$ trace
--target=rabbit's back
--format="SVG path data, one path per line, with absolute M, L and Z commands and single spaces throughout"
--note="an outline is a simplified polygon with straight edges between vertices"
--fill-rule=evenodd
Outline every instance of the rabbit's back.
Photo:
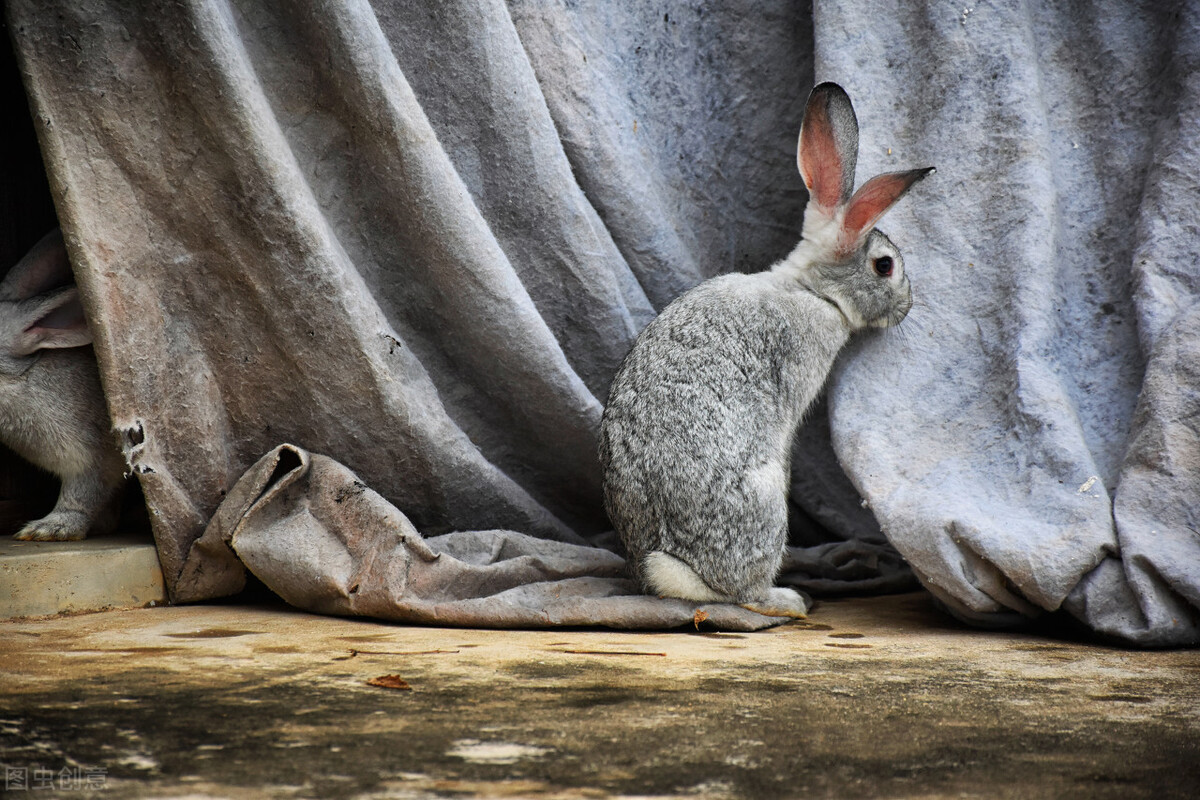
M 770 272 L 749 275 L 733 274 L 710 280 L 675 301 L 641 334 L 613 383 L 602 426 L 601 457 L 605 471 L 605 505 L 637 569 L 646 553 L 663 549 L 691 565 L 717 590 L 737 597 L 748 588 L 772 584 L 786 536 L 786 504 L 790 444 L 797 425 L 821 387 L 834 358 L 849 334 L 836 308 Z

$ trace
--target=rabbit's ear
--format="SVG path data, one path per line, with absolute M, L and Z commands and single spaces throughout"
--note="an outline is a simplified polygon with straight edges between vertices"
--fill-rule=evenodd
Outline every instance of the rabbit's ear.
M 68 286 L 45 297 L 17 304 L 17 317 L 27 322 L 20 324 L 13 336 L 13 341 L 8 343 L 10 354 L 14 356 L 27 356 L 40 349 L 70 348 L 83 346 L 92 343 L 92 336 L 87 324 L 76 286 Z
M 42 238 L 8 273 L 0 284 L 0 301 L 21 301 L 74 282 L 61 232 L 55 229 Z
M 850 99 L 844 90 L 835 83 L 826 82 L 815 87 L 810 94 L 800 132 L 797 159 L 799 169 L 810 195 L 810 200 L 829 216 L 850 198 L 853 188 L 858 146 L 858 125 Z
M 843 219 L 841 236 L 843 244 L 850 248 L 872 229 L 877 221 L 918 181 L 934 171 L 933 166 L 909 171 L 881 174 L 871 179 L 856 191 L 847 205 Z

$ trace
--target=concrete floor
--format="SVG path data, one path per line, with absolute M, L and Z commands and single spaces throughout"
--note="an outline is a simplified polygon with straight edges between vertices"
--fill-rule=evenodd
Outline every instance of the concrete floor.
M 1034 633 L 987 633 L 962 628 L 934 610 L 924 594 L 823 602 L 807 621 L 756 634 L 697 633 L 633 634 L 587 630 L 516 632 L 422 628 L 312 616 L 274 605 L 165 607 L 0 623 L 0 750 L 10 797 L 369 798 L 488 797 L 950 797 L 1163 798 L 1200 796 L 1200 652 L 1139 652 L 1053 639 Z

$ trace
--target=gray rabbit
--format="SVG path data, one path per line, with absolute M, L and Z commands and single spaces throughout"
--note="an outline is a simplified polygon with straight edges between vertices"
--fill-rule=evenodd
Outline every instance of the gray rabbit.
M 810 194 L 799 245 L 771 270 L 753 274 L 728 274 L 706 281 L 673 301 L 639 336 L 615 377 L 601 424 L 600 448 L 606 509 L 623 542 L 635 574 L 647 593 L 702 602 L 733 602 L 768 615 L 801 617 L 808 611 L 804 598 L 794 590 L 774 586 L 786 544 L 790 449 L 799 424 L 825 382 L 838 352 L 856 330 L 900 324 L 912 305 L 910 285 L 899 249 L 873 225 L 907 190 L 934 168 L 878 175 L 853 193 L 858 143 L 858 125 L 849 97 L 839 85 L 824 82 L 811 92 L 799 135 L 798 166 Z
M 57 502 L 51 513 L 24 526 L 14 537 L 23 540 L 83 540 L 90 531 L 102 532 L 116 525 L 125 466 L 116 446 L 101 387 L 90 334 L 72 276 L 61 232 L 56 230 L 41 239 L 0 283 L 0 439 L 21 457 L 61 478 L 62 485 Z

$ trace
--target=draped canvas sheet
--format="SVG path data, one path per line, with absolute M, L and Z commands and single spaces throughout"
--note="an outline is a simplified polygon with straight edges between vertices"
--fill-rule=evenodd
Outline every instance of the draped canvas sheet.
M 1185 2 L 911 4 L 898 1 L 816 5 L 816 74 L 843 80 L 857 104 L 863 132 L 860 172 L 929 161 L 940 169 L 926 193 L 890 215 L 899 243 L 920 259 L 912 270 L 920 304 L 903 336 L 867 343 L 844 359 L 830 389 L 831 426 L 838 455 L 896 545 L 932 591 L 961 616 L 986 623 L 1063 606 L 1097 631 L 1148 645 L 1200 640 L 1200 384 L 1197 380 L 1200 278 L 1200 4 Z
M 172 598 L 185 601 L 237 591 L 244 563 L 293 603 L 322 610 L 470 624 L 602 623 L 636 628 L 690 622 L 695 608 L 635 596 L 605 544 L 594 437 L 609 379 L 637 332 L 671 298 L 708 275 L 768 265 L 794 245 L 804 196 L 793 162 L 801 106 L 814 76 L 843 82 L 856 102 L 864 135 L 859 174 L 935 163 L 940 171 L 889 216 L 884 227 L 906 252 L 919 304 L 900 333 L 860 340 L 834 370 L 827 411 L 802 434 L 792 495 L 802 507 L 787 579 L 816 588 L 899 585 L 905 573 L 882 540 L 876 517 L 928 586 L 957 613 L 987 622 L 1062 606 L 1098 630 L 1145 643 L 1195 641 L 1200 569 L 1195 533 L 1194 330 L 1195 181 L 1195 23 L 1188 8 L 1099 5 L 1083 13 L 879 2 L 808 9 L 786 2 L 649 4 L 494 2 L 129 3 L 9 0 L 8 12 L 64 229 L 93 326 L 113 420 L 145 490 Z M 749 629 L 770 621 L 727 608 L 712 621 Z M 353 514 L 338 492 L 359 485 L 379 494 Z M 827 425 L 851 486 L 831 452 Z

